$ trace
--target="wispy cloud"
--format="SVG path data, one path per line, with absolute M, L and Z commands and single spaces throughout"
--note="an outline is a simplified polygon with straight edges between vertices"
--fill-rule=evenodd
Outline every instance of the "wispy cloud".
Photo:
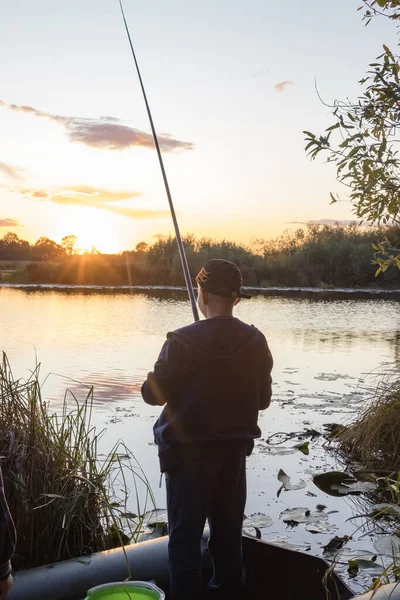
M 5 219 L 0 219 L 0 227 L 8 227 L 10 228 L 15 227 L 19 227 L 22 225 L 16 220 L 7 218 Z
M 38 118 L 43 118 L 54 122 L 63 127 L 69 139 L 74 142 L 79 142 L 91 147 L 110 150 L 122 150 L 135 146 L 154 148 L 154 142 L 151 134 L 145 131 L 134 128 L 126 124 L 122 120 L 106 116 L 93 118 L 62 116 L 44 112 L 29 106 L 10 104 L 0 100 L 0 106 L 15 112 L 19 112 L 31 115 Z M 177 150 L 190 150 L 194 147 L 192 143 L 179 140 L 164 132 L 158 136 L 161 149 L 165 152 Z
M 117 203 L 131 199 L 140 195 L 138 192 L 126 190 L 127 191 L 115 191 L 96 188 L 85 186 L 76 186 L 72 188 L 53 190 L 40 190 L 25 189 L 21 190 L 21 194 L 36 200 L 52 202 L 57 204 L 66 205 L 85 206 L 100 209 L 132 219 L 138 220 L 154 218 L 163 218 L 169 216 L 168 211 L 159 211 L 143 208 L 134 208 L 115 205 Z
M 24 177 L 24 170 L 4 162 L 0 162 L 0 173 L 5 175 L 10 178 L 17 180 L 22 180 Z
M 356 220 L 345 220 L 323 219 L 317 219 L 319 220 L 299 221 L 295 221 L 283 222 L 287 224 L 300 225 L 306 225 L 310 224 L 319 225 L 326 225 L 330 226 L 335 225 L 348 225 L 369 226 L 369 223 L 362 223 Z
M 277 91 L 281 93 L 284 91 L 287 86 L 295 85 L 293 81 L 284 81 L 275 85 L 274 88 Z
M 256 70 L 253 74 L 253 77 L 259 77 L 264 76 L 270 73 L 270 69 L 266 68 L 262 69 L 260 69 Z

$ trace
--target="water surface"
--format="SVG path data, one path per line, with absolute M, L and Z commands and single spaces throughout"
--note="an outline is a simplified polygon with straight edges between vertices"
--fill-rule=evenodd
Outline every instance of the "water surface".
M 8 354 L 15 376 L 25 378 L 38 360 L 42 365 L 43 393 L 55 409 L 60 405 L 67 387 L 81 399 L 94 384 L 95 409 L 94 420 L 99 427 L 108 427 L 102 442 L 105 451 L 119 438 L 123 439 L 141 462 L 152 484 L 158 506 L 165 506 L 165 489 L 158 487 L 159 475 L 156 449 L 152 442 L 152 425 L 161 409 L 144 405 L 139 388 L 156 359 L 167 332 L 190 323 L 192 319 L 189 304 L 184 293 L 177 290 L 127 293 L 116 290 L 34 289 L 13 289 L 0 286 L 0 348 Z M 312 297 L 260 295 L 239 304 L 236 311 L 237 317 L 258 327 L 267 337 L 274 359 L 274 400 L 270 409 L 261 414 L 260 421 L 264 439 L 277 431 L 292 432 L 312 427 L 322 431 L 323 423 L 347 421 L 365 400 L 365 387 L 371 383 L 370 373 L 379 372 L 383 364 L 400 367 L 400 303 L 395 297 L 318 295 L 312 293 Z M 311 441 L 309 457 L 300 453 L 271 455 L 260 440 L 248 462 L 248 490 L 247 515 L 258 512 L 270 515 L 274 524 L 262 530 L 265 538 L 294 543 L 317 554 L 333 535 L 350 535 L 355 528 L 345 520 L 361 510 L 356 497 L 333 498 L 321 492 L 312 482 L 312 475 L 337 466 L 337 459 L 323 449 L 321 442 Z M 311 533 L 302 525 L 292 529 L 283 524 L 281 513 L 288 508 L 303 507 L 313 511 L 318 503 L 339 511 L 328 518 L 333 532 Z M 279 468 L 290 474 L 293 483 L 305 480 L 305 488 L 276 494 L 280 484 L 277 479 Z M 351 548 L 373 550 L 373 542 L 361 533 Z

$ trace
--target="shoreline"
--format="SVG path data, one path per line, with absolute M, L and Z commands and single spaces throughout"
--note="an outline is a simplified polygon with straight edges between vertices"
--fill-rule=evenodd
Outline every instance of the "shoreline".
M 186 291 L 186 287 L 182 286 L 150 285 L 106 285 L 74 284 L 40 283 L 18 283 L 0 282 L 0 289 L 28 289 L 71 290 L 116 290 L 127 291 L 131 290 L 146 291 Z M 353 294 L 360 294 L 383 295 L 391 294 L 400 296 L 400 288 L 370 288 L 366 287 L 360 288 L 334 287 L 303 287 L 297 286 L 289 287 L 279 286 L 263 287 L 243 286 L 243 290 L 265 294 L 272 292 L 288 293 L 292 292 L 322 294 L 322 293 L 333 294 L 339 293 L 348 295 Z

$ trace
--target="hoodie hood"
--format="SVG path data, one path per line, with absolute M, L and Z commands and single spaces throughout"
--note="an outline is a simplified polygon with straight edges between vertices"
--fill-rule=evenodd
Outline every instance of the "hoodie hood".
M 200 321 L 167 334 L 167 337 L 173 339 L 186 349 L 192 358 L 201 363 L 206 363 L 210 361 L 229 362 L 243 359 L 251 354 L 252 347 L 263 343 L 263 336 L 255 327 L 246 324 L 234 317 L 217 317 Z

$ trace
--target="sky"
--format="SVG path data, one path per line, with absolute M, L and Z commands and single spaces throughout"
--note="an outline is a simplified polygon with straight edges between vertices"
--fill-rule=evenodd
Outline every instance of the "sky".
M 321 103 L 315 91 L 315 83 L 327 104 L 338 98 L 355 98 L 360 90 L 358 83 L 368 65 L 381 52 L 383 43 L 393 47 L 397 39 L 394 24 L 377 18 L 366 28 L 357 9 L 362 0 L 277 0 L 269 2 L 262 0 L 124 0 L 125 11 L 160 141 L 181 232 L 248 243 L 257 238 L 270 238 L 308 221 L 344 221 L 354 219 L 344 188 L 336 182 L 334 166 L 325 163 L 323 158 L 313 162 L 305 155 L 303 129 L 320 133 L 333 122 L 328 108 Z M 174 232 L 144 104 L 117 0 L 12 0 L 0 0 L 0 58 L 2 66 L 0 93 L 0 237 L 9 230 L 32 242 L 45 235 L 59 242 L 65 235 L 76 234 L 80 248 L 114 253 Z M 330 206 L 329 191 L 338 192 L 343 201 Z

